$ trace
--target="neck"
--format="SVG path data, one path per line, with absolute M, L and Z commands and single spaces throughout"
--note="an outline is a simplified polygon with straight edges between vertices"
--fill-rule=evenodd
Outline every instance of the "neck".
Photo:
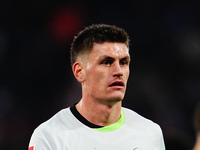
M 98 103 L 98 102 L 93 100 L 85 99 L 82 98 L 78 104 L 77 103 L 76 107 L 80 114 L 90 122 L 97 125 L 102 126 L 107 126 L 115 123 L 120 119 L 121 111 L 121 101 L 111 105 L 112 104 L 107 104 Z

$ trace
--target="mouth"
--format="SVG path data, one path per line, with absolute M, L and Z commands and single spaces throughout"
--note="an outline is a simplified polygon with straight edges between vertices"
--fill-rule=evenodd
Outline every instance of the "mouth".
M 124 82 L 120 81 L 116 81 L 112 82 L 109 86 L 110 87 L 123 88 L 124 86 Z

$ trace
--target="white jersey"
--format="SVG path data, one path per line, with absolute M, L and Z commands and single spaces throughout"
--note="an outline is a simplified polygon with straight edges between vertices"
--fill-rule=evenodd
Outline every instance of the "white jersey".
M 89 127 L 86 125 L 75 116 L 70 109 L 71 108 L 67 108 L 62 110 L 50 119 L 42 124 L 37 128 L 35 130 L 31 138 L 29 145 L 29 150 L 165 150 L 164 142 L 162 132 L 159 126 L 151 121 L 139 115 L 133 111 L 126 108 L 122 108 L 122 113 L 121 117 L 118 122 L 112 125 L 104 127 L 94 128 Z

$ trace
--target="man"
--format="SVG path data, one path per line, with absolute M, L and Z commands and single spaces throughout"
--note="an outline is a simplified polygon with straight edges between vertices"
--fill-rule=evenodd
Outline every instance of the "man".
M 195 114 L 194 117 L 194 122 L 196 133 L 196 141 L 194 147 L 194 149 L 192 150 L 200 150 L 200 102 L 196 108 Z
M 71 107 L 62 110 L 49 120 L 39 126 L 33 133 L 29 146 L 29 150 L 96 150 L 165 150 L 161 128 L 158 125 L 149 120 L 144 118 L 133 111 L 122 107 L 122 100 L 123 100 L 129 75 L 129 65 L 130 61 L 129 48 L 129 38 L 126 32 L 122 29 L 115 26 L 101 24 L 88 26 L 75 37 L 71 47 L 71 58 L 72 68 L 75 78 L 81 83 L 82 89 L 82 98 L 78 103 Z

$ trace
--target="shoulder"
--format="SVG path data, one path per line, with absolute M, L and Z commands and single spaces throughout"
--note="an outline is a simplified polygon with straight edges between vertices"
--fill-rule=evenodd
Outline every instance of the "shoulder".
M 143 142 L 145 141 L 147 145 L 149 144 L 150 146 L 157 145 L 158 148 L 163 150 L 165 149 L 163 135 L 162 131 L 159 125 L 151 120 L 144 117 L 132 110 L 126 108 L 122 108 L 124 112 L 124 116 L 125 120 L 124 125 L 125 130 L 129 131 L 127 132 L 135 136 L 139 139 L 139 138 L 144 140 L 142 140 Z
M 74 119 L 74 117 L 71 112 L 69 108 L 66 108 L 61 110 L 49 119 L 38 126 L 35 130 L 39 130 L 37 131 L 44 130 L 49 130 L 53 131 L 55 129 L 61 129 L 65 127 L 65 128 L 68 127 L 69 127 L 68 122 L 69 122 Z M 57 128 L 58 127 L 60 128 Z
M 61 110 L 52 117 L 38 126 L 34 131 L 31 137 L 30 141 L 29 146 L 33 146 L 33 145 L 37 146 L 37 149 L 42 149 L 45 147 L 45 149 L 49 149 L 47 147 L 54 147 L 55 144 L 57 140 L 55 140 L 63 135 L 63 131 L 65 130 L 66 131 L 71 129 L 69 128 L 73 128 L 73 122 L 75 122 L 72 114 L 69 108 L 66 108 Z M 70 121 L 70 125 L 69 123 Z
M 67 122 L 72 122 L 73 118 L 73 114 L 72 116 L 70 109 L 68 108 L 66 108 L 61 110 L 49 119 L 46 121 L 40 124 L 34 131 L 32 136 L 37 136 L 35 135 L 42 137 L 50 137 L 50 135 L 55 135 L 62 131 L 63 129 L 67 130 L 66 129 L 70 128 L 70 124 Z
M 122 107 L 122 108 L 124 112 L 124 114 L 127 120 L 133 121 L 133 119 L 135 123 L 137 121 L 138 122 L 142 122 L 143 124 L 143 122 L 152 124 L 156 124 L 154 122 L 149 119 L 146 118 L 134 111 L 128 108 Z
M 123 111 L 124 111 L 125 121 L 127 125 L 137 128 L 145 130 L 145 129 L 148 130 L 155 130 L 159 132 L 161 132 L 160 126 L 156 123 L 151 120 L 146 118 L 134 111 L 130 109 L 122 107 Z

